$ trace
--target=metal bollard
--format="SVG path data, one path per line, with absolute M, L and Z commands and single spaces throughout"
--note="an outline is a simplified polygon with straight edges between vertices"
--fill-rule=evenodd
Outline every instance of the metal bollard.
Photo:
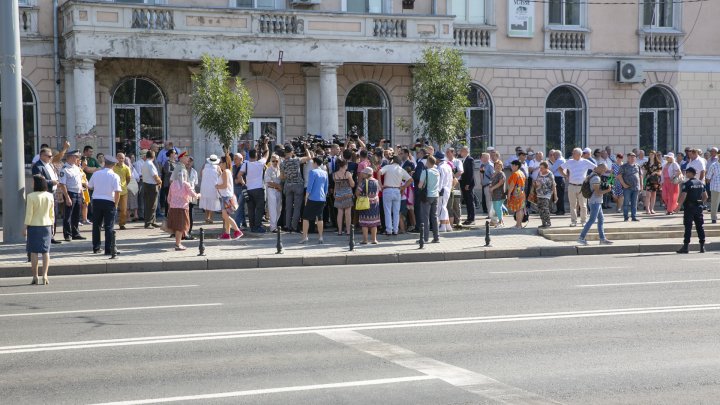
M 485 247 L 491 247 L 490 241 L 491 243 L 490 234 L 490 222 L 488 221 L 486 221 L 485 228 Z
M 355 245 L 355 238 L 354 233 L 355 235 L 355 228 L 353 223 L 350 228 L 349 241 L 349 251 L 354 251 Z
M 424 249 L 424 243 L 425 245 L 424 236 L 424 223 L 420 223 L 420 237 L 418 242 L 419 244 L 419 249 Z
M 116 231 L 114 229 L 111 234 L 112 235 L 111 246 L 111 255 L 110 259 L 116 259 L 117 257 L 116 235 Z
M 283 247 L 281 239 L 281 230 L 279 226 L 276 230 L 277 230 L 277 237 L 276 246 L 277 250 L 276 254 L 282 254 L 283 252 Z
M 201 226 L 199 234 L 199 252 L 198 256 L 205 256 L 205 244 L 204 246 L 205 234 L 204 230 Z

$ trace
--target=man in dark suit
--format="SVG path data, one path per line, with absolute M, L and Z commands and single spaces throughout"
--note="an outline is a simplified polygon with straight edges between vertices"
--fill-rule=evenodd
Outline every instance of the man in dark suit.
M 39 159 L 32 165 L 32 175 L 41 175 L 48 181 L 48 191 L 53 194 L 55 194 L 59 180 L 57 172 L 53 165 L 53 164 L 61 161 L 70 145 L 66 140 L 62 149 L 54 158 L 51 149 L 47 148 L 42 148 L 39 153 Z M 50 241 L 54 244 L 58 244 L 63 243 L 54 239 L 56 227 L 53 223 L 53 237 Z M 58 218 L 58 205 L 56 200 L 54 204 L 55 218 Z
M 416 151 L 415 155 L 416 159 L 415 168 L 412 175 L 413 179 L 413 184 L 420 184 L 420 177 L 425 169 L 425 148 L 421 148 Z M 415 205 L 413 205 L 413 209 L 415 212 L 415 217 L 419 223 L 421 217 L 420 214 L 420 202 L 415 199 Z M 419 226 L 414 230 L 417 232 L 421 231 Z
M 463 200 L 466 206 L 467 212 L 467 220 L 463 222 L 463 225 L 473 225 L 475 222 L 475 208 L 473 194 L 473 190 L 475 186 L 475 181 L 473 173 L 474 169 L 474 159 L 469 154 L 469 147 L 463 146 L 460 152 L 460 156 L 463 161 L 463 172 L 460 178 L 460 184 Z

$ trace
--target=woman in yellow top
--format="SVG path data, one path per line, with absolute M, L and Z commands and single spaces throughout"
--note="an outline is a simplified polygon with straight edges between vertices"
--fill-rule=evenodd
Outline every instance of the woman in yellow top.
M 48 275 L 50 260 L 49 252 L 52 235 L 52 226 L 54 223 L 54 199 L 52 194 L 48 192 L 48 185 L 46 179 L 41 175 L 36 175 L 32 177 L 34 182 L 33 191 L 27 197 L 25 223 L 26 227 L 24 233 L 27 239 L 26 247 L 27 253 L 31 254 L 31 261 L 33 276 L 31 284 L 38 284 L 38 255 L 43 254 L 43 284 L 49 284 Z
M 521 164 L 518 160 L 514 160 L 511 164 L 512 173 L 508 179 L 507 188 L 508 200 L 507 202 L 509 211 L 513 212 L 516 220 L 516 224 L 515 228 L 520 229 L 522 228 L 522 221 L 524 217 L 525 200 L 526 198 L 524 191 L 525 187 L 526 178 L 522 170 L 520 170 Z

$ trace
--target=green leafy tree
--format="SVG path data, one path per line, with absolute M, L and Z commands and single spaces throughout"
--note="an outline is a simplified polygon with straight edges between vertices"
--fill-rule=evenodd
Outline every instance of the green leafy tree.
M 235 87 L 231 86 L 231 79 L 226 60 L 221 57 L 212 57 L 205 54 L 202 58 L 202 66 L 199 72 L 193 74 L 191 78 L 194 88 L 191 97 L 192 110 L 198 121 L 198 125 L 207 132 L 207 136 L 216 136 L 223 146 L 224 150 L 228 151 L 233 140 L 239 138 L 247 129 L 254 110 L 254 102 L 247 89 L 240 78 L 235 78 Z
M 418 135 L 426 138 L 440 145 L 450 144 L 464 137 L 468 123 L 466 115 L 466 110 L 469 106 L 468 94 L 471 80 L 467 69 L 464 65 L 460 52 L 450 48 L 429 48 L 424 51 L 422 58 L 418 61 L 414 71 L 414 83 L 407 98 L 413 103 L 420 122 L 420 127 L 415 129 Z

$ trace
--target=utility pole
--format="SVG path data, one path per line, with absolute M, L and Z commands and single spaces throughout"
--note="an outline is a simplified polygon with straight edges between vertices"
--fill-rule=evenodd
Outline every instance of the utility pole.
M 2 105 L 0 118 L 2 126 L 3 204 L 3 244 L 20 243 L 24 241 L 23 233 L 25 212 L 25 180 L 23 138 L 23 129 L 21 87 L 21 67 L 19 13 L 18 0 L 1 0 L 0 5 L 0 68 L 0 101 Z

